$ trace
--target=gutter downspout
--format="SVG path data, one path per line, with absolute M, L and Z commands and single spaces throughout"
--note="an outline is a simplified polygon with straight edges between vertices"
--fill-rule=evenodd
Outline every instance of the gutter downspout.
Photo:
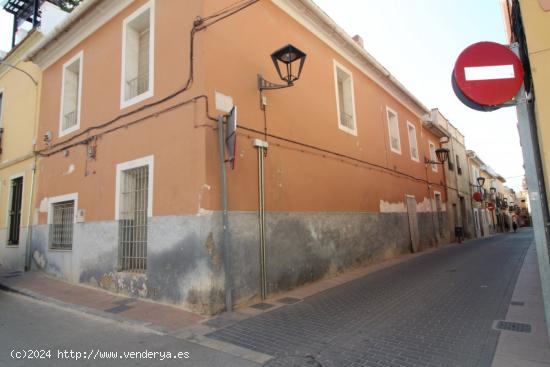
M 25 254 L 25 271 L 31 270 L 31 257 L 32 235 L 33 228 L 32 217 L 32 213 L 34 196 L 36 176 L 37 164 L 37 159 L 38 157 L 35 153 L 34 160 L 32 170 L 31 189 L 29 199 L 28 211 L 27 226 L 27 234 Z

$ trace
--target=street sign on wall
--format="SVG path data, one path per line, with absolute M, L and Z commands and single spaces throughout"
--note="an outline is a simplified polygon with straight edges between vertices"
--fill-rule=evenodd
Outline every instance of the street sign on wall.
M 521 61 L 508 47 L 492 42 L 479 42 L 468 47 L 458 56 L 453 72 L 453 82 L 457 96 L 467 105 L 472 108 L 482 110 L 487 110 L 486 106 L 496 108 L 514 97 L 522 85 L 524 76 Z

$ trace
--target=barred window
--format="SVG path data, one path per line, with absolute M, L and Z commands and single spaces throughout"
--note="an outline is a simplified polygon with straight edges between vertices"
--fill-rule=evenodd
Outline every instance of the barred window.
M 75 202 L 74 200 L 59 202 L 52 204 L 52 218 L 50 226 L 50 247 L 53 249 L 57 249 L 68 250 L 72 249 L 74 216 Z
M 143 166 L 122 171 L 120 176 L 119 201 L 119 271 L 142 272 L 146 271 L 147 255 L 147 237 L 148 215 L 149 175 L 149 166 Z

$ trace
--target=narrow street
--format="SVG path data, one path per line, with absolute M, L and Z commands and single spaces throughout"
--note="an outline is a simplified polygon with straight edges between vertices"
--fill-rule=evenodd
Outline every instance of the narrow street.
M 209 333 L 206 337 L 274 356 L 265 366 L 396 366 L 491 366 L 499 333 L 493 326 L 494 322 L 505 318 L 520 268 L 534 236 L 529 228 L 516 233 L 500 235 L 459 245 L 448 246 L 373 273 L 345 284 L 306 298 L 300 302 L 258 315 Z M 193 366 L 260 366 L 255 363 L 195 343 L 141 327 L 79 313 L 10 293 L 0 291 L 0 366 L 113 366 L 113 359 L 58 359 L 57 350 L 70 350 L 82 352 L 93 350 L 128 352 L 154 351 L 189 352 L 189 359 L 128 359 L 119 356 L 115 365 L 126 366 L 174 365 Z M 55 352 L 52 358 L 39 360 L 13 360 L 9 353 L 15 349 L 49 349 Z
M 306 299 L 299 303 L 264 314 L 210 334 L 209 337 L 235 344 L 278 357 L 267 364 L 273 366 L 302 365 L 315 365 L 313 358 L 323 366 L 447 366 L 490 366 L 499 334 L 493 327 L 494 320 L 504 319 L 524 256 L 532 241 L 532 230 L 524 230 L 515 234 L 505 234 L 442 249 L 380 271 Z

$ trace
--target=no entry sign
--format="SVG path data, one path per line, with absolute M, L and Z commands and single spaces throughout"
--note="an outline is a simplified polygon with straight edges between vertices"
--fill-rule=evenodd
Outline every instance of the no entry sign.
M 471 107 L 470 102 L 483 106 L 498 106 L 512 99 L 520 88 L 523 82 L 523 68 L 520 60 L 508 47 L 492 42 L 479 42 L 468 47 L 458 56 L 453 72 L 453 82 L 460 91 L 469 101 L 462 101 Z

